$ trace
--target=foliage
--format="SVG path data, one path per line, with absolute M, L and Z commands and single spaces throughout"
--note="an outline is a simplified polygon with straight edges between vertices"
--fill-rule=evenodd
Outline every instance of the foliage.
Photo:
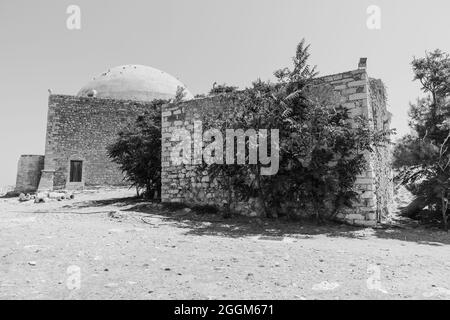
M 410 105 L 409 117 L 410 117 L 409 125 L 413 133 L 404 137 L 398 142 L 394 151 L 394 165 L 399 171 L 397 178 L 417 197 L 423 199 L 421 207 L 426 207 L 433 212 L 440 212 L 444 228 L 448 230 L 448 203 L 450 195 L 450 152 L 449 148 L 450 130 L 450 105 L 449 101 L 450 89 L 450 59 L 449 55 L 439 50 L 427 53 L 425 57 L 413 60 L 412 65 L 415 77 L 422 85 L 422 91 L 428 95 L 423 98 L 417 99 L 416 103 Z
M 118 164 L 125 175 L 125 179 L 135 186 L 139 196 L 139 191 L 143 189 L 145 197 L 157 197 L 161 191 L 161 105 L 167 101 L 163 100 L 155 100 L 152 108 L 143 115 L 138 117 L 135 123 L 127 127 L 120 132 L 116 141 L 107 148 L 108 155 L 114 162 Z
M 293 63 L 293 69 L 285 68 L 275 71 L 276 83 L 270 83 L 259 80 L 253 83 L 252 87 L 234 94 L 237 107 L 224 111 L 224 114 L 211 114 L 204 121 L 204 126 L 218 129 L 223 133 L 228 129 L 260 129 L 264 128 L 279 129 L 280 145 L 268 152 L 276 152 L 279 148 L 280 162 L 278 174 L 269 176 L 261 175 L 261 164 L 248 164 L 249 155 L 246 151 L 246 165 L 214 164 L 202 167 L 227 191 L 229 207 L 233 195 L 237 195 L 240 200 L 255 197 L 259 199 L 263 210 L 268 217 L 287 213 L 281 208 L 287 203 L 308 204 L 312 206 L 313 212 L 317 219 L 322 219 L 326 214 L 333 215 L 343 206 L 350 206 L 356 194 L 353 189 L 356 176 L 362 172 L 366 164 L 364 152 L 371 151 L 374 145 L 386 142 L 387 132 L 373 132 L 365 119 L 359 118 L 351 120 L 347 109 L 339 105 L 338 97 L 334 93 L 331 88 L 314 80 L 317 73 L 308 63 L 308 48 L 303 40 L 298 44 Z M 247 152 L 250 143 L 248 138 L 246 144 Z M 326 203 L 331 204 L 327 209 Z
M 186 95 L 186 91 L 184 87 L 178 86 L 177 85 L 177 89 L 175 94 L 174 101 L 176 103 L 180 102 L 184 99 Z
M 237 91 L 238 88 L 234 86 L 230 86 L 224 83 L 224 84 L 219 85 L 218 86 L 216 82 L 213 84 L 213 88 L 210 90 L 209 94 L 211 95 L 225 93 L 231 93 Z

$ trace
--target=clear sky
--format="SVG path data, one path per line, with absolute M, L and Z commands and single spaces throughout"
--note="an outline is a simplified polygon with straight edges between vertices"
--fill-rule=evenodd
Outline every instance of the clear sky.
M 411 61 L 414 56 L 423 56 L 426 50 L 441 49 L 450 53 L 450 0 L 413 1 L 409 0 L 151 0 L 144 1 L 130 0 L 38 0 L 0 0 L 0 151 L 2 156 L 0 170 L 0 186 L 15 183 L 17 161 L 20 154 L 44 154 L 48 89 L 55 93 L 74 94 L 93 77 L 113 66 L 125 64 L 141 64 L 155 67 L 178 77 L 194 94 L 207 92 L 214 81 L 245 87 L 257 78 L 272 79 L 273 70 L 289 65 L 297 43 L 304 37 L 311 45 L 311 62 L 317 65 L 322 75 L 356 69 L 359 57 L 367 57 L 370 76 L 383 79 L 388 89 L 390 111 L 394 114 L 393 125 L 402 135 L 408 131 L 406 114 L 409 102 L 414 100 L 420 93 L 419 86 L 412 82 Z M 81 7 L 81 30 L 67 30 L 67 7 L 72 4 Z M 371 30 L 366 27 L 367 9 L 371 5 L 378 5 L 381 10 L 381 30 Z

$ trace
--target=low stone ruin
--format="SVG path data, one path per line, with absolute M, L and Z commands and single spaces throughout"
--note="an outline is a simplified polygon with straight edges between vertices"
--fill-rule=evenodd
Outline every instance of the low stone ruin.
M 52 200 L 54 201 L 73 200 L 75 197 L 73 193 L 68 191 L 60 191 L 58 192 L 39 192 L 36 194 L 27 194 L 21 193 L 19 196 L 19 202 L 25 202 L 34 200 L 34 203 L 44 203 Z

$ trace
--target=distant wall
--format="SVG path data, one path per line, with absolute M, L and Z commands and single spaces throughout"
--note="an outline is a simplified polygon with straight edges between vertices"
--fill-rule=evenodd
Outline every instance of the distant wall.
M 34 192 L 37 190 L 41 175 L 41 171 L 43 170 L 44 166 L 44 156 L 40 155 L 22 155 L 19 160 L 18 165 L 17 175 L 16 182 L 15 191 L 25 193 L 30 192 Z
M 147 110 L 152 110 L 152 104 L 147 102 L 94 98 L 60 95 L 51 95 L 49 99 L 45 155 L 45 165 L 39 189 L 43 190 L 50 189 L 77 189 L 85 186 L 124 185 L 123 174 L 116 164 L 111 161 L 107 155 L 106 147 L 114 142 L 119 131 L 129 125 L 134 125 L 136 118 Z M 71 160 L 83 160 L 83 174 L 81 183 L 69 183 L 69 169 Z
M 163 106 L 162 115 L 162 201 L 169 202 L 186 202 L 217 204 L 221 204 L 224 198 L 215 181 L 211 181 L 205 172 L 199 174 L 195 169 L 195 165 L 176 165 L 171 162 L 170 153 L 173 147 L 177 142 L 171 141 L 172 132 L 177 129 L 187 129 L 192 135 L 194 128 L 194 120 L 200 120 L 208 112 L 225 113 L 228 108 L 240 107 L 238 103 L 231 95 L 219 95 L 210 97 L 188 101 L 176 104 L 168 104 Z M 355 189 L 358 193 L 358 199 L 354 204 L 354 208 L 342 210 L 337 217 L 351 224 L 360 225 L 375 225 L 381 218 L 380 212 L 388 210 L 388 206 L 392 186 L 389 182 L 391 175 L 388 163 L 390 149 L 381 149 L 373 154 L 366 154 L 368 163 L 365 171 L 356 178 Z M 389 123 L 385 121 L 388 114 L 385 103 L 381 96 L 381 91 L 370 90 L 369 80 L 365 67 L 360 69 L 323 77 L 318 79 L 318 83 L 323 83 L 331 86 L 334 91 L 340 96 L 340 103 L 349 110 L 352 117 L 363 116 L 372 121 L 377 127 L 381 123 L 388 128 Z M 239 212 L 248 213 L 254 211 L 259 204 L 255 202 L 240 204 L 235 205 Z

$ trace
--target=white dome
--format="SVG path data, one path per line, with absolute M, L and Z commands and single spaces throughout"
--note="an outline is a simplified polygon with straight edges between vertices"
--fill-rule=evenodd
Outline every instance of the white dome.
M 185 88 L 185 95 L 184 100 L 193 99 L 193 96 L 179 80 L 165 72 L 151 67 L 139 65 L 125 65 L 110 69 L 92 80 L 78 92 L 78 96 L 94 96 L 98 98 L 106 98 L 130 100 L 149 101 L 156 99 L 170 99 L 174 98 L 178 87 Z

